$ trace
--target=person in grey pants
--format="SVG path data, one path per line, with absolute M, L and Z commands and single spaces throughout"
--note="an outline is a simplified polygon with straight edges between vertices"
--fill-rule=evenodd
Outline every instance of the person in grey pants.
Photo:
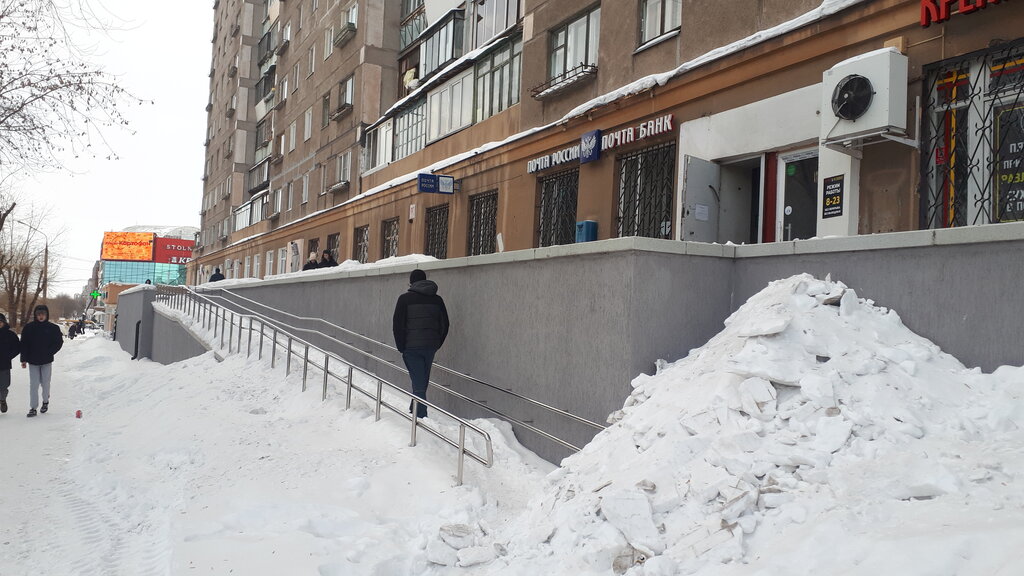
M 34 310 L 34 320 L 24 326 L 21 336 L 21 360 L 22 368 L 30 367 L 30 410 L 26 416 L 35 417 L 39 399 L 39 388 L 42 387 L 42 403 L 39 412 L 47 413 L 50 393 L 50 382 L 54 357 L 63 345 L 63 336 L 58 326 L 50 322 L 48 307 L 44 305 L 37 305 Z

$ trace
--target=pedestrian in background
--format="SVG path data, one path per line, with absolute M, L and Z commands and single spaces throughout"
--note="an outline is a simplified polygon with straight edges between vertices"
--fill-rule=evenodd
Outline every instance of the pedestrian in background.
M 426 393 L 429 382 L 431 368 L 436 351 L 443 345 L 449 331 L 449 319 L 444 301 L 437 293 L 438 287 L 436 283 L 426 279 L 426 274 L 423 270 L 417 269 L 410 274 L 410 285 L 407 291 L 398 298 L 393 317 L 393 331 L 397 349 L 402 355 L 410 376 L 413 394 L 426 401 Z M 416 417 L 423 418 L 428 414 L 425 404 L 417 404 Z
M 20 352 L 20 341 L 17 335 L 10 327 L 4 314 L 0 313 L 0 413 L 6 413 L 8 409 L 7 400 L 11 378 L 12 360 L 18 356 Z
M 225 276 L 221 272 L 220 267 L 215 268 L 215 272 L 209 277 L 209 282 L 214 282 L 224 280 Z
M 47 413 L 50 393 L 50 385 L 54 356 L 63 346 L 63 337 L 58 325 L 49 322 L 49 311 L 46 305 L 37 305 L 34 310 L 34 320 L 23 327 L 21 337 L 21 360 L 22 368 L 29 367 L 30 387 L 30 410 L 26 416 L 35 417 L 39 399 L 39 388 L 42 387 L 42 402 L 40 413 Z
M 305 271 L 318 269 L 319 265 L 316 252 L 310 252 L 309 257 L 306 263 L 301 270 Z
M 334 267 L 338 266 L 338 263 L 333 256 L 333 254 L 328 250 L 324 250 L 322 257 L 319 263 L 319 268 L 325 268 Z

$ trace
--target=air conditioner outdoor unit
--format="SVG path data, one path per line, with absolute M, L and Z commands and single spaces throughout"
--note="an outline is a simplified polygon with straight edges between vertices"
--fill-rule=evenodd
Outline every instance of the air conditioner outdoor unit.
M 823 146 L 858 156 L 860 146 L 888 140 L 896 141 L 916 147 L 916 142 L 905 138 L 907 125 L 908 58 L 893 48 L 885 48 L 860 55 L 839 63 L 823 73 L 820 138 Z

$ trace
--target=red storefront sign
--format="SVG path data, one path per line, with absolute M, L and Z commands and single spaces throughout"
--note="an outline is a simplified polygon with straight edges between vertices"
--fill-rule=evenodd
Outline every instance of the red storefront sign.
M 968 14 L 987 7 L 992 4 L 998 4 L 1002 0 L 921 0 L 921 18 L 920 23 L 922 27 L 927 27 L 932 24 L 945 22 L 954 14 Z
M 175 264 L 185 264 L 192 260 L 192 252 L 195 242 L 192 240 L 186 240 L 174 238 L 163 238 L 157 237 L 155 243 L 155 256 L 154 260 L 156 263 Z

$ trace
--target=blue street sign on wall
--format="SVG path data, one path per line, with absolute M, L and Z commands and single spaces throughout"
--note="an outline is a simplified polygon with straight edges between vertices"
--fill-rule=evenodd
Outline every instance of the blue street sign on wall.
M 426 174 L 421 174 L 418 174 L 418 192 L 424 193 L 454 194 L 454 177 L 442 175 Z

